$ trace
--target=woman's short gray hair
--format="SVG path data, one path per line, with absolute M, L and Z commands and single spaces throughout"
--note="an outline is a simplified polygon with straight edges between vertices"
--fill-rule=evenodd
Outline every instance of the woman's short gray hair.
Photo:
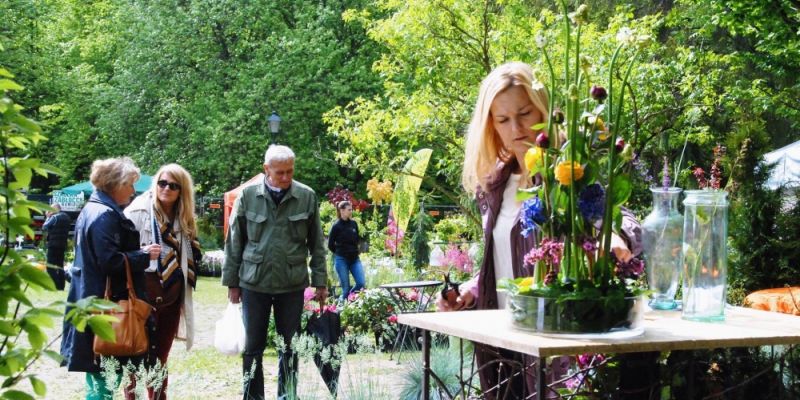
M 295 161 L 295 154 L 289 147 L 282 145 L 276 145 L 274 144 L 269 146 L 265 153 L 264 158 L 264 164 L 270 165 L 269 164 L 274 161 L 278 162 Z
M 136 183 L 140 176 L 140 171 L 131 158 L 127 157 L 121 157 L 93 161 L 90 178 L 92 184 L 96 189 L 109 194 L 122 187 L 123 185 Z

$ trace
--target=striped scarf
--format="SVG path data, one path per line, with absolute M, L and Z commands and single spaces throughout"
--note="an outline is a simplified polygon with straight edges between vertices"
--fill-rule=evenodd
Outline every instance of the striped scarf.
M 153 229 L 155 242 L 162 245 L 162 250 L 158 260 L 158 273 L 163 287 L 166 288 L 176 282 L 183 279 L 183 272 L 180 264 L 182 256 L 183 249 L 182 243 L 184 239 L 182 235 L 176 232 L 174 224 L 160 212 L 154 208 L 153 221 Z M 201 255 L 199 243 L 195 238 L 190 239 L 191 255 L 187 257 L 188 271 L 187 281 L 192 288 L 196 288 L 196 283 L 197 269 L 201 259 Z

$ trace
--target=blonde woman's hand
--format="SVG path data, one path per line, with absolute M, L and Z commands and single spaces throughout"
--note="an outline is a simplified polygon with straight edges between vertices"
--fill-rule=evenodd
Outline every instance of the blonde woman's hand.
M 144 252 L 149 254 L 150 258 L 150 260 L 156 260 L 160 254 L 161 250 L 161 246 L 158 244 L 152 244 L 142 247 L 142 249 Z
M 471 290 L 467 289 L 460 292 L 456 298 L 454 303 L 449 302 L 443 298 L 440 293 L 437 294 L 436 303 L 437 311 L 457 311 L 466 309 L 470 309 L 474 307 L 475 299 Z

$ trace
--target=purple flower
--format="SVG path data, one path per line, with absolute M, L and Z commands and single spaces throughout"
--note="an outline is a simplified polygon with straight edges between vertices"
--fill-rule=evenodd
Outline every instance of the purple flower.
M 612 252 L 612 259 L 615 264 L 615 274 L 619 277 L 625 279 L 625 278 L 636 279 L 643 274 L 645 265 L 643 260 L 639 258 L 632 258 L 626 262 L 619 260 Z
M 552 113 L 552 115 L 553 123 L 558 124 L 562 124 L 565 120 L 565 115 L 563 111 L 559 108 L 557 106 Z
M 649 186 L 653 183 L 653 177 L 649 173 L 644 163 L 641 159 L 639 154 L 635 153 L 633 157 L 632 164 L 642 180 Z
M 605 199 L 605 192 L 600 184 L 595 183 L 584 188 L 579 195 L 578 206 L 581 213 L 586 220 L 593 221 L 603 218 Z
M 596 239 L 589 237 L 585 237 L 582 242 L 582 249 L 587 252 L 593 252 L 597 250 L 598 248 Z
M 669 173 L 669 167 L 668 158 L 666 155 L 664 158 L 663 176 L 662 179 L 662 186 L 665 190 L 669 189 L 671 185 L 671 181 Z
M 593 85 L 590 90 L 590 94 L 592 98 L 600 103 L 603 103 L 604 101 L 608 96 L 608 94 L 605 88 L 601 86 Z
M 527 237 L 539 227 L 537 226 L 546 222 L 547 218 L 544 213 L 544 207 L 542 202 L 537 195 L 536 197 L 526 200 L 522 205 L 522 218 L 521 216 L 522 229 L 521 234 L 525 237 Z

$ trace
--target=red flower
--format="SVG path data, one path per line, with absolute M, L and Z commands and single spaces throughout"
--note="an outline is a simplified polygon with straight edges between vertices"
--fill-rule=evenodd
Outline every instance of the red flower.
M 397 315 L 395 315 L 393 314 L 387 318 L 387 321 L 391 324 L 396 324 L 397 322 Z

